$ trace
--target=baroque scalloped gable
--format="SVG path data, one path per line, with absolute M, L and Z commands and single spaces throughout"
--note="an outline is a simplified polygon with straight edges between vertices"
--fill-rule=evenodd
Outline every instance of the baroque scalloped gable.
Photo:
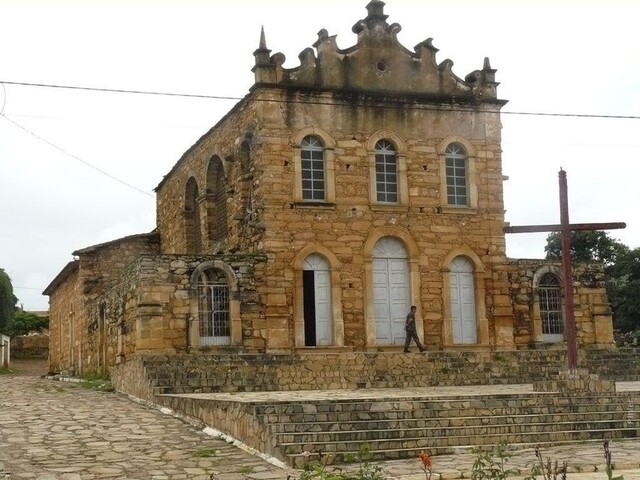
M 352 29 L 357 35 L 357 43 L 346 49 L 338 49 L 335 35 L 329 35 L 325 29 L 320 30 L 317 41 L 313 44 L 314 49 L 306 48 L 299 54 L 300 66 L 289 69 L 283 68 L 285 57 L 281 52 L 271 56 L 262 30 L 259 47 L 254 53 L 255 63 L 253 69 L 256 85 L 279 85 L 285 87 L 311 87 L 320 89 L 389 92 L 448 97 L 478 101 L 497 100 L 497 84 L 495 80 L 495 70 L 491 68 L 488 58 L 484 59 L 483 69 L 470 72 L 464 80 L 456 76 L 451 69 L 453 62 L 448 59 L 438 64 L 435 57 L 438 49 L 433 46 L 431 37 L 416 45 L 413 52 L 404 47 L 396 38 L 402 27 L 398 23 L 388 24 L 384 12 L 384 1 L 373 0 L 366 6 L 368 13 L 366 18 L 357 22 Z

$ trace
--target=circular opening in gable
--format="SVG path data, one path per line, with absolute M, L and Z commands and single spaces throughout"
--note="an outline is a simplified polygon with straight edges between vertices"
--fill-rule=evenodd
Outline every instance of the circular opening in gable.
M 381 60 L 382 61 L 378 61 L 376 65 L 377 70 L 381 72 L 385 72 L 387 69 L 388 68 L 386 63 L 385 62 Z

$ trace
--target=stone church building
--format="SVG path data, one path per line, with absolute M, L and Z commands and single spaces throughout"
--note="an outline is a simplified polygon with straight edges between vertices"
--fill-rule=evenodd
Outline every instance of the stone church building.
M 102 370 L 145 352 L 271 353 L 401 351 L 405 340 L 404 321 L 411 305 L 417 305 L 418 333 L 429 350 L 512 350 L 536 347 L 563 348 L 562 279 L 559 264 L 540 260 L 515 260 L 506 257 L 500 110 L 507 102 L 498 98 L 496 72 L 486 58 L 482 67 L 461 78 L 452 73 L 452 60 L 436 61 L 437 51 L 430 38 L 409 49 L 396 40 L 401 25 L 388 23 L 383 1 L 373 0 L 366 6 L 367 16 L 352 27 L 357 39 L 353 47 L 338 49 L 335 36 L 321 29 L 315 44 L 299 53 L 299 67 L 284 68 L 284 54 L 272 54 L 262 33 L 255 55 L 255 85 L 222 119 L 189 148 L 157 186 L 157 227 L 153 232 L 134 235 L 74 251 L 75 260 L 67 264 L 43 292 L 50 297 L 50 370 L 76 372 Z M 573 286 L 579 345 L 603 346 L 612 344 L 611 316 L 600 266 L 575 265 Z

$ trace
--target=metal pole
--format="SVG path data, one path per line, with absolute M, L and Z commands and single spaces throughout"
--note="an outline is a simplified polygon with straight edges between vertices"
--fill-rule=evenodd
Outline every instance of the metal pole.
M 564 292 L 564 303 L 567 349 L 567 354 L 568 370 L 575 370 L 577 367 L 577 346 L 573 299 L 573 281 L 571 263 L 571 247 L 570 240 L 571 232 L 569 222 L 567 181 L 566 172 L 561 169 L 559 173 L 560 208 L 562 257 Z

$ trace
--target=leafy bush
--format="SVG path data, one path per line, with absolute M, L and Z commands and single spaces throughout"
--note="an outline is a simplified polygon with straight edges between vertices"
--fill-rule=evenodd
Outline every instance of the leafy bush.
M 44 329 L 48 329 L 49 325 L 49 317 L 41 317 L 32 313 L 19 310 L 17 310 L 9 322 L 4 328 L 4 333 L 10 336 L 22 336 L 34 331 L 40 332 Z

